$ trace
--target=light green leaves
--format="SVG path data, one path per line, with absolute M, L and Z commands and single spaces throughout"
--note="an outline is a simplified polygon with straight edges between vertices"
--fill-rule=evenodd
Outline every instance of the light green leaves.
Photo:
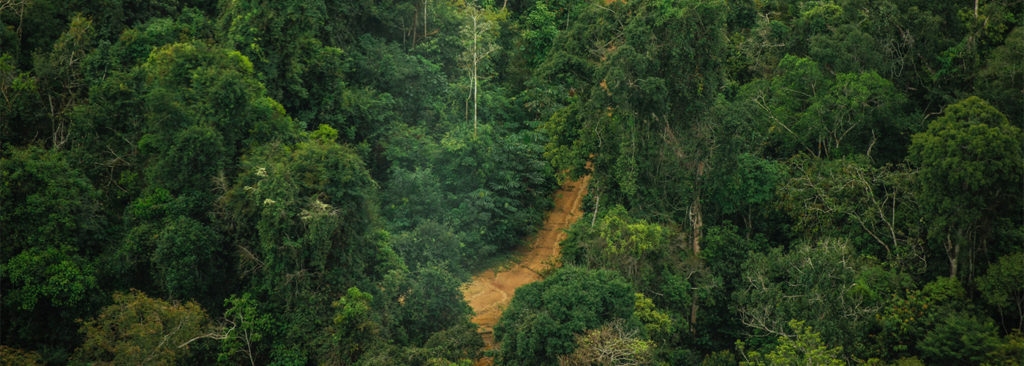
M 745 355 L 748 360 L 739 363 L 744 366 L 778 366 L 801 365 L 818 365 L 843 366 L 847 364 L 841 357 L 842 347 L 831 347 L 824 343 L 819 333 L 813 332 L 811 326 L 805 326 L 803 321 L 790 320 L 788 326 L 792 336 L 779 336 L 779 344 L 767 354 L 763 354 L 753 351 Z M 741 354 L 744 349 L 744 342 L 736 342 Z

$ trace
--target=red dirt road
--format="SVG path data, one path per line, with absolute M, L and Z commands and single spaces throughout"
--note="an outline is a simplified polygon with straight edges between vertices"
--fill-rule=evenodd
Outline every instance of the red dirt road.
M 508 267 L 487 270 L 474 276 L 471 281 L 461 288 L 464 297 L 476 314 L 472 320 L 477 325 L 486 345 L 485 350 L 495 349 L 493 329 L 501 316 L 502 312 L 510 302 L 516 289 L 526 284 L 541 280 L 540 274 L 558 265 L 559 243 L 567 236 L 563 229 L 567 229 L 582 215 L 581 204 L 589 180 L 588 176 L 579 180 L 566 183 L 555 195 L 554 207 L 547 215 L 543 227 L 532 240 L 531 244 L 520 249 L 517 254 L 518 262 Z M 491 365 L 494 361 L 488 357 L 476 361 L 475 365 Z

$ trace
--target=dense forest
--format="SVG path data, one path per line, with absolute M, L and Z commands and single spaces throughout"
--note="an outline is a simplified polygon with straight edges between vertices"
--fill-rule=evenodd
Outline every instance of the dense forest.
M 1024 359 L 1024 0 L 219 0 L 0 0 L 0 365 L 470 365 L 482 355 L 482 340 L 458 287 L 482 268 L 500 260 L 538 229 L 559 183 L 590 175 L 583 215 L 562 244 L 561 267 L 519 290 L 493 332 L 501 348 L 487 351 L 498 365 L 1019 365 Z

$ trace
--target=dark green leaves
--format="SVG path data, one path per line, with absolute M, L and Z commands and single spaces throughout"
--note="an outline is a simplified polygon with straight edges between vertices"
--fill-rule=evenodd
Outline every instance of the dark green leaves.
M 555 362 L 557 356 L 570 353 L 576 348 L 573 336 L 586 330 L 596 328 L 605 322 L 617 319 L 629 319 L 633 311 L 633 293 L 629 285 L 616 273 L 602 270 L 597 271 L 568 267 L 560 270 L 545 281 L 527 285 L 519 289 L 495 330 L 496 339 L 503 344 L 499 358 L 500 362 L 523 365 L 541 365 Z

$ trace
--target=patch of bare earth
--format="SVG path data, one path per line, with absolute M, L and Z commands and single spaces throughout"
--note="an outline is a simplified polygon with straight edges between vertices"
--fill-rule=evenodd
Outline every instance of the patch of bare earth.
M 526 284 L 541 280 L 541 274 L 558 265 L 559 243 L 567 236 L 563 229 L 567 229 L 582 215 L 581 204 L 590 176 L 567 183 L 555 194 L 554 208 L 547 215 L 543 227 L 535 236 L 529 245 L 520 249 L 516 256 L 518 260 L 507 266 L 487 270 L 474 276 L 471 281 L 461 288 L 464 297 L 476 314 L 471 321 L 479 326 L 479 330 L 485 342 L 485 350 L 492 350 L 496 348 L 493 332 L 493 328 L 501 317 L 502 312 L 510 302 L 516 289 Z M 489 356 L 475 361 L 476 366 L 490 365 L 494 362 Z

